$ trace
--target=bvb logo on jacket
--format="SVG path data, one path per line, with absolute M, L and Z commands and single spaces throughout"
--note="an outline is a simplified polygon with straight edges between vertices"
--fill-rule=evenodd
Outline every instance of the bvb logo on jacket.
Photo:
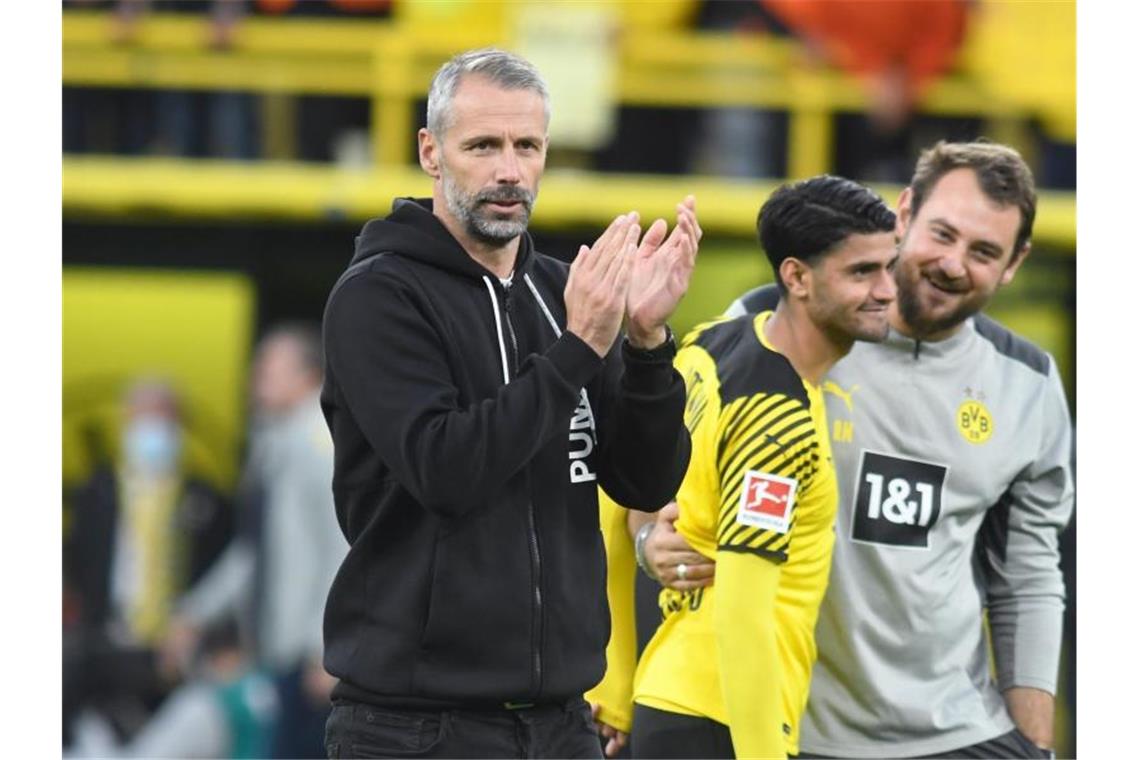
M 957 427 L 964 439 L 973 444 L 983 444 L 992 436 L 994 424 L 992 416 L 984 403 L 986 394 L 982 391 L 966 387 L 965 392 L 965 399 L 956 410 Z
M 569 430 L 569 472 L 571 484 L 596 481 L 596 474 L 591 468 L 589 457 L 597 443 L 595 422 L 593 413 L 586 390 L 583 387 L 580 391 L 580 400 L 570 421 Z

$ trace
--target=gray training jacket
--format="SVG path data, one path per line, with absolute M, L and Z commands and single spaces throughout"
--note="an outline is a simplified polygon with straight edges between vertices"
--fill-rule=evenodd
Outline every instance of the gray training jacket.
M 801 750 L 815 754 L 862 758 L 934 754 L 991 739 L 1013 729 L 1000 692 L 1015 685 L 1055 692 L 1065 592 L 1059 565 L 1058 536 L 1072 514 L 1071 420 L 1054 359 L 981 314 L 943 342 L 916 342 L 892 330 L 884 344 L 858 342 L 823 382 L 840 493 L 833 564 L 816 631 L 819 656 L 801 729 Z M 988 610 L 998 680 L 992 679 L 982 614 Z M 730 307 L 729 316 L 758 309 L 751 292 Z

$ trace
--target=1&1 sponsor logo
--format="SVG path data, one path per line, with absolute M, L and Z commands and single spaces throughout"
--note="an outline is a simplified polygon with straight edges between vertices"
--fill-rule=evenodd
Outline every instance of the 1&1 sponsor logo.
M 855 489 L 851 536 L 854 541 L 912 548 L 929 548 L 929 533 L 941 514 L 943 489 L 948 468 L 937 464 L 863 450 Z

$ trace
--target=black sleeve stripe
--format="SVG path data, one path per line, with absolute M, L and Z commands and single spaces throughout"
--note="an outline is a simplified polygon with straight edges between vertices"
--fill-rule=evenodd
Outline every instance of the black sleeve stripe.
M 745 546 L 751 548 L 772 551 L 784 550 L 789 542 L 791 527 L 788 533 L 782 534 L 776 533 L 763 529 L 750 526 L 737 526 L 736 530 L 730 532 L 722 540 L 718 540 L 718 547 L 730 547 Z
M 762 528 L 734 523 L 728 526 L 718 537 L 718 546 L 747 546 L 772 550 L 781 549 L 789 543 L 791 532 L 794 526 L 794 520 L 789 523 L 789 528 L 787 532 L 781 534 Z
M 787 561 L 787 554 L 781 551 L 774 552 L 762 549 L 756 549 L 744 546 L 721 546 L 719 550 L 757 555 L 781 564 Z
M 753 403 L 746 404 L 738 410 L 733 410 L 722 424 L 719 439 L 717 460 L 719 469 L 725 469 L 724 455 L 729 445 L 736 449 L 746 437 L 762 433 L 779 439 L 781 431 L 792 425 L 804 424 L 804 417 L 810 425 L 810 414 L 795 400 L 779 395 L 764 396 L 764 406 L 753 409 Z
M 809 467 L 811 447 L 818 445 L 812 440 L 807 446 L 799 447 L 791 458 L 782 452 L 770 453 L 762 458 L 759 457 L 770 444 L 760 440 L 751 451 L 743 452 L 740 459 L 731 471 L 722 475 L 720 481 L 722 504 L 739 499 L 744 485 L 745 471 L 756 471 L 784 477 L 794 477 L 806 461 Z
M 748 424 L 757 419 L 765 419 L 779 408 L 794 406 L 794 401 L 781 394 L 756 394 L 749 397 L 744 403 L 735 406 L 731 404 L 726 407 L 727 413 L 722 421 L 721 440 L 731 439 L 736 433 L 737 427 L 743 424 Z
M 752 419 L 761 420 L 775 407 L 784 402 L 781 397 L 758 394 L 751 397 L 744 403 L 734 408 L 730 407 L 723 416 L 718 434 L 718 444 L 717 459 L 720 460 L 729 442 L 736 436 L 738 427 Z
M 767 533 L 765 529 L 740 524 L 734 521 L 731 521 L 721 526 L 718 532 L 718 545 L 723 546 L 744 544 L 748 542 L 749 537 L 759 533 Z
M 721 472 L 720 480 L 726 487 L 743 479 L 743 469 L 760 470 L 782 475 L 793 468 L 793 464 L 800 455 L 800 447 L 790 449 L 779 441 L 760 431 L 746 441 L 742 441 L 730 460 L 718 463 L 718 468 Z M 800 436 L 796 441 L 802 440 L 805 436 Z
M 730 438 L 736 434 L 736 429 L 741 425 L 747 425 L 759 420 L 765 420 L 776 414 L 782 414 L 789 410 L 794 409 L 797 405 L 796 400 L 782 394 L 757 394 L 750 397 L 746 403 L 735 408 L 727 418 L 723 428 L 723 437 Z
M 802 431 L 794 438 L 786 439 L 784 448 L 777 447 L 767 436 L 758 435 L 754 441 L 747 442 L 748 448 L 742 448 L 730 463 L 722 464 L 723 472 L 721 479 L 722 488 L 727 490 L 733 486 L 742 483 L 745 469 L 756 470 L 791 478 L 794 472 L 801 467 L 801 462 L 806 459 L 810 460 L 812 453 L 818 449 L 818 443 L 814 438 L 814 430 Z M 761 458 L 757 458 L 766 446 L 771 449 Z
M 759 470 L 782 474 L 792 469 L 795 462 L 806 455 L 810 456 L 811 450 L 818 445 L 814 437 L 814 430 L 808 421 L 796 430 L 784 431 L 783 435 L 776 436 L 764 431 L 759 432 L 750 440 L 743 442 L 740 448 L 730 461 L 721 463 L 720 467 L 724 473 L 721 480 L 727 483 L 742 477 L 742 471 L 749 458 L 757 455 L 762 448 L 769 449 L 762 459 L 753 459 L 749 469 Z M 790 438 L 787 433 L 795 433 Z
M 775 533 L 767 529 L 742 524 L 735 522 L 736 509 L 723 514 L 718 526 L 717 537 L 718 545 L 735 545 L 741 543 L 755 543 L 752 537 L 770 537 L 763 543 L 766 545 L 772 542 L 790 538 L 796 523 L 797 514 L 795 508 L 790 516 L 788 531 L 783 534 Z
M 726 427 L 720 439 L 721 445 L 718 454 L 719 467 L 724 467 L 723 460 L 724 453 L 730 446 L 735 449 L 748 439 L 761 435 L 777 439 L 777 446 L 782 445 L 779 441 L 782 432 L 790 426 L 802 424 L 805 414 L 799 405 L 793 402 L 788 404 L 781 403 L 765 413 L 759 413 L 751 417 L 732 421 L 732 427 Z M 810 416 L 807 421 L 810 425 Z
M 818 443 L 812 451 L 811 456 L 803 459 L 798 463 L 793 476 L 798 482 L 800 488 L 807 489 L 810 485 L 820 467 L 818 451 Z

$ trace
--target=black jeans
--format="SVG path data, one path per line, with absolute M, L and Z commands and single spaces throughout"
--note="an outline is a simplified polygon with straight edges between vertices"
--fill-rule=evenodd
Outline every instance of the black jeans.
M 326 726 L 326 748 L 329 758 L 581 758 L 602 759 L 601 747 L 589 706 L 580 697 L 563 705 L 546 705 L 514 710 L 420 710 L 387 708 L 343 700 L 335 703 Z

